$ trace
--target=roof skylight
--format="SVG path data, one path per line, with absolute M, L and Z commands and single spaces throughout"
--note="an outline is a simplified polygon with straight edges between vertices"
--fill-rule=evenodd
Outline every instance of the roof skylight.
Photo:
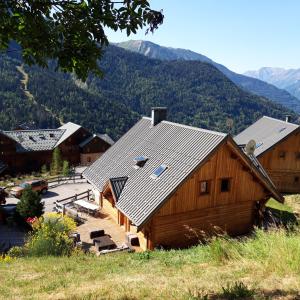
M 150 177 L 153 179 L 156 179 L 161 176 L 168 167 L 165 165 L 163 164 L 161 165 L 157 168 L 156 168 Z
M 256 144 L 256 148 L 258 148 L 263 145 L 263 142 L 258 143 Z
M 148 157 L 144 156 L 138 156 L 134 158 L 135 165 L 139 167 L 143 167 L 147 161 L 148 159 Z

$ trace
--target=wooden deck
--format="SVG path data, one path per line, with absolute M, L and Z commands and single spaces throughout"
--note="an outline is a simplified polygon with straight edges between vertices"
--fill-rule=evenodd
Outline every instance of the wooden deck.
M 90 239 L 89 235 L 91 231 L 104 229 L 106 235 L 107 234 L 110 235 L 112 239 L 118 247 L 125 243 L 125 230 L 113 221 L 113 220 L 108 214 L 100 213 L 98 217 L 94 217 L 84 214 L 85 222 L 77 227 L 77 232 L 80 233 L 81 240 L 83 244 L 84 249 L 92 251 L 96 250 L 93 245 L 93 241 Z

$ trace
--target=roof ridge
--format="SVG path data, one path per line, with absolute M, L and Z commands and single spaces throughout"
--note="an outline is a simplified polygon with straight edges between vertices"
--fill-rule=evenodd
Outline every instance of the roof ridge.
M 225 137 L 229 134 L 216 131 L 211 130 L 198 127 L 182 124 L 165 120 L 164 120 L 160 122 L 176 126 L 193 130 L 203 132 L 214 134 L 216 135 Z M 151 122 L 151 119 L 152 118 L 143 116 L 142 119 L 150 120 Z
M 300 126 L 300 125 L 293 123 L 284 121 L 284 120 L 277 119 L 272 117 L 266 116 L 264 116 L 260 119 L 265 118 L 279 122 L 286 124 L 291 125 L 298 127 Z
M 0 132 L 9 133 L 27 132 L 36 132 L 51 131 L 64 131 L 65 129 L 56 128 L 54 129 L 36 129 L 20 130 L 12 130 L 0 131 Z

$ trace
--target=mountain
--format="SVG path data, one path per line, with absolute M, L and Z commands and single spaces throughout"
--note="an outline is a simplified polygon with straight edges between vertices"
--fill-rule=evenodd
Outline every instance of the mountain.
M 247 76 L 259 79 L 286 90 L 290 93 L 296 97 L 300 99 L 300 69 L 290 69 L 278 68 L 264 67 L 260 69 L 253 71 L 248 71 L 244 74 Z
M 257 95 L 265 97 L 275 102 L 283 105 L 299 113 L 300 111 L 300 100 L 285 90 L 277 88 L 275 86 L 258 79 L 235 73 L 224 66 L 215 62 L 209 58 L 205 56 L 189 50 L 161 46 L 148 41 L 138 40 L 132 40 L 114 44 L 122 48 L 142 54 L 148 57 L 163 60 L 196 60 L 209 63 L 213 65 L 236 84 L 247 91 Z
M 264 98 L 249 93 L 239 88 L 214 66 L 210 64 L 197 61 L 165 61 L 150 59 L 142 55 L 127 51 L 119 47 L 109 46 L 106 51 L 100 64 L 105 75 L 103 79 L 91 75 L 85 83 L 79 82 L 71 75 L 53 71 L 55 67 L 53 62 L 47 70 L 37 67 L 22 66 L 22 62 L 18 59 L 6 56 L 1 56 L 0 75 L 0 93 L 5 96 L 0 98 L 0 115 L 1 129 L 12 129 L 19 123 L 34 121 L 44 127 L 51 127 L 60 123 L 70 121 L 80 124 L 96 132 L 106 132 L 114 138 L 118 138 L 130 128 L 138 119 L 142 115 L 149 115 L 151 106 L 168 106 L 168 120 L 195 126 L 228 132 L 228 126 L 233 122 L 231 130 L 233 134 L 240 131 L 263 115 L 267 115 L 278 118 L 284 118 L 285 114 L 291 114 L 295 120 L 298 116 L 289 110 Z M 18 108 L 21 103 L 23 108 Z

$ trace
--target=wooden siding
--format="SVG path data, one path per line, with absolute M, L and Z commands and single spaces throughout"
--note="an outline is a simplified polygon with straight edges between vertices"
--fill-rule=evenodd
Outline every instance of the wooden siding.
M 103 153 L 81 153 L 80 156 L 80 164 L 86 166 L 90 165 L 94 162 L 99 158 L 100 158 Z
M 182 184 L 166 203 L 161 208 L 154 216 L 151 223 L 151 238 L 153 246 L 162 245 L 179 247 L 188 245 L 195 242 L 195 238 L 191 239 L 187 237 L 193 230 L 199 231 L 203 230 L 209 233 L 213 231 L 214 226 L 219 227 L 232 235 L 237 235 L 245 233 L 251 229 L 254 219 L 255 202 L 266 199 L 266 193 L 263 186 L 259 181 L 233 151 L 228 144 L 224 144 L 210 159 Z M 227 192 L 220 192 L 221 180 L 229 177 L 230 183 L 230 190 Z M 200 181 L 209 181 L 209 193 L 204 195 L 200 194 Z
M 286 139 L 276 145 L 271 149 L 259 156 L 259 160 L 268 173 L 280 192 L 289 193 L 300 193 L 300 157 L 298 153 L 300 153 L 300 136 L 299 132 L 297 132 L 292 134 Z M 280 153 L 285 152 L 285 157 L 280 157 Z

